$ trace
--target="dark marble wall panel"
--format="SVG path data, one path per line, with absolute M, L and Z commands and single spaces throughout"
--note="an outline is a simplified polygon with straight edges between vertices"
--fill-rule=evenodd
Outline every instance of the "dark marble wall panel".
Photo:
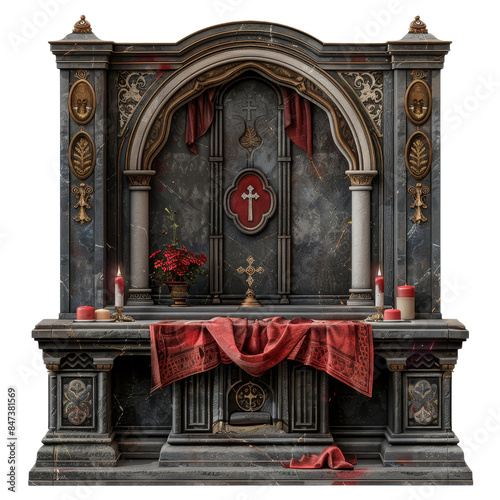
M 277 194 L 278 190 L 277 128 L 278 98 L 272 87 L 259 79 L 252 78 L 239 81 L 225 93 L 223 101 L 224 111 L 224 138 L 223 151 L 224 155 L 223 188 L 224 193 L 232 184 L 235 176 L 242 170 L 248 167 L 256 168 L 262 171 Z M 255 260 L 254 267 L 262 266 L 265 270 L 262 275 L 255 275 L 254 289 L 259 296 L 277 293 L 277 225 L 278 215 L 276 212 L 263 231 L 253 235 L 241 233 L 227 216 L 223 216 L 224 242 L 224 294 L 244 294 L 248 287 L 245 281 L 248 275 L 236 273 L 239 267 L 247 267 L 246 259 L 251 255 Z M 239 140 L 247 127 L 254 128 L 263 143 L 251 154 L 239 144 Z
M 151 252 L 161 248 L 162 243 L 172 243 L 172 236 L 165 208 L 169 207 L 176 212 L 176 221 L 179 226 L 177 230 L 177 236 L 180 243 L 196 253 L 201 252 L 208 256 L 209 249 L 210 175 L 208 156 L 209 132 L 197 141 L 198 154 L 192 153 L 187 147 L 185 141 L 185 108 L 181 108 L 174 115 L 168 140 L 165 146 L 155 159 L 152 165 L 157 174 L 152 178 L 150 196 L 150 248 Z M 208 295 L 208 279 L 199 277 L 190 290 L 190 295 Z M 162 231 L 169 231 L 166 237 L 162 235 Z
M 292 294 L 320 295 L 349 294 L 351 275 L 350 269 L 351 249 L 351 194 L 345 172 L 348 168 L 347 162 L 334 143 L 326 113 L 319 108 L 313 105 L 313 157 L 312 162 L 305 152 L 296 146 L 292 145 L 292 241 L 292 279 L 291 286 Z
M 107 209 L 106 220 L 106 231 L 105 235 L 106 247 L 106 269 L 104 291 L 104 300 L 105 304 L 114 304 L 114 279 L 116 275 L 118 267 L 118 254 L 119 248 L 118 231 L 118 218 L 119 188 L 124 181 L 127 182 L 120 170 L 118 162 L 118 154 L 121 138 L 118 137 L 119 116 L 118 111 L 116 81 L 117 77 L 115 72 L 111 72 L 108 78 L 108 90 L 107 94 L 108 104 L 107 139 L 106 190 L 106 205 Z
M 75 312 L 79 306 L 95 306 L 96 295 L 95 290 L 95 264 L 94 260 L 95 226 L 96 221 L 95 204 L 96 196 L 102 197 L 102 192 L 98 191 L 96 195 L 95 182 L 96 168 L 102 167 L 102 161 L 96 165 L 93 173 L 85 180 L 80 180 L 69 171 L 69 182 L 66 188 L 69 195 L 69 254 L 70 258 L 69 269 L 69 311 L 61 312 Z M 78 208 L 74 207 L 77 201 L 71 190 L 74 186 L 78 186 L 82 183 L 92 187 L 94 191 L 88 201 L 91 208 L 85 210 L 91 221 L 83 224 L 77 223 L 73 219 L 78 213 Z M 83 126 L 79 125 L 69 117 L 69 143 L 76 134 L 82 130 L 88 133 L 95 143 L 96 121 L 99 117 L 102 123 L 103 116 L 102 111 L 87 124 Z M 96 72 L 89 72 L 87 80 L 95 90 L 96 84 Z M 69 71 L 69 85 L 79 80 L 75 75 L 75 71 Z M 102 95 L 96 95 L 96 107 L 102 106 Z M 68 144 L 66 151 L 65 163 L 68 162 Z
M 407 284 L 415 287 L 415 312 L 430 313 L 432 308 L 432 269 L 431 258 L 432 236 L 432 221 L 434 210 L 431 195 L 427 196 L 424 200 L 427 207 L 422 210 L 424 215 L 429 220 L 420 224 L 415 224 L 411 219 L 415 213 L 415 208 L 410 208 L 413 203 L 413 197 L 406 191 L 407 205 L 406 209 L 407 249 Z M 434 188 L 431 181 L 431 176 L 427 175 L 423 180 L 417 181 L 407 172 L 407 189 L 411 186 L 415 186 L 419 182 L 424 186 L 428 186 L 432 193 Z M 432 136 L 431 119 L 419 126 L 418 130 L 423 131 L 430 139 Z M 407 139 L 417 130 L 417 126 L 407 120 Z M 411 72 L 407 71 L 407 86 L 415 80 L 411 77 Z M 436 160 L 433 156 L 431 170 L 435 165 Z M 425 76 L 424 80 L 430 86 L 431 82 Z M 436 112 L 433 105 L 432 113 Z M 436 212 L 436 217 L 440 216 Z
M 124 356 L 117 359 L 111 373 L 112 417 L 113 428 L 118 429 L 124 427 L 161 428 L 170 428 L 172 419 L 170 387 L 159 389 L 151 394 L 151 368 L 149 356 Z
M 388 411 L 387 396 L 389 377 L 390 374 L 385 365 L 385 361 L 376 355 L 374 362 L 374 380 L 372 397 L 370 398 L 359 393 L 345 384 L 329 376 L 329 425 L 332 427 L 371 426 L 387 426 Z
M 395 293 L 394 292 L 394 252 L 395 248 L 394 243 L 394 184 L 395 180 L 394 165 L 394 144 L 392 139 L 394 135 L 394 120 L 393 116 L 394 102 L 394 80 L 392 72 L 385 71 L 384 74 L 384 98 L 383 111 L 384 115 L 383 122 L 384 129 L 383 146 L 383 164 L 379 171 L 378 182 L 383 183 L 383 192 L 380 202 L 383 206 L 383 260 L 382 273 L 385 279 L 385 288 L 384 292 L 385 304 L 392 306 L 394 302 Z

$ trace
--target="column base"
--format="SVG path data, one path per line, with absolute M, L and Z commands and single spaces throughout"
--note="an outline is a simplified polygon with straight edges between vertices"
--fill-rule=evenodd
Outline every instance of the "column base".
M 129 296 L 127 301 L 127 305 L 153 305 L 154 302 L 151 296 L 151 289 L 129 289 Z
M 380 456 L 384 466 L 427 467 L 456 467 L 465 468 L 470 471 L 464 459 L 464 454 L 461 448 L 457 445 L 407 444 L 393 445 L 386 440 L 382 444 L 380 450 Z
M 349 289 L 350 296 L 347 301 L 347 305 L 353 305 L 374 306 L 374 300 L 372 296 L 372 289 Z
M 114 440 L 114 433 L 110 436 L 85 433 L 70 436 L 55 432 L 49 432 L 42 441 L 43 445 L 38 452 L 35 466 L 55 468 L 64 467 L 115 467 L 120 457 L 119 449 L 117 444 Z

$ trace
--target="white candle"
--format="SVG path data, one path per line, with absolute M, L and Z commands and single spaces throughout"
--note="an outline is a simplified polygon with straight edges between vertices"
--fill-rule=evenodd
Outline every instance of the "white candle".
M 379 270 L 379 274 L 375 279 L 375 306 L 378 307 L 383 307 L 384 305 L 384 278 L 380 275 L 380 271 Z
M 120 269 L 118 269 L 118 273 L 116 277 L 115 278 L 115 307 L 123 307 L 124 303 L 124 280 L 122 276 L 121 277 Z

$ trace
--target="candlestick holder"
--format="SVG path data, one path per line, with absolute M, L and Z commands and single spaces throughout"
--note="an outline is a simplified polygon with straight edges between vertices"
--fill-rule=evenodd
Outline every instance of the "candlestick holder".
M 123 306 L 115 306 L 116 312 L 112 314 L 111 319 L 116 322 L 134 322 L 135 320 L 130 316 L 124 315 L 123 312 Z
M 377 306 L 376 309 L 376 313 L 366 318 L 365 321 L 371 322 L 378 321 L 383 321 L 383 314 L 384 308 L 382 305 L 381 307 Z

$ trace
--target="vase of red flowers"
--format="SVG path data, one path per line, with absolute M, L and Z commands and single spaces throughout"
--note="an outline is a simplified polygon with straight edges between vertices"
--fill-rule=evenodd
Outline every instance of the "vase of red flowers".
M 193 283 L 198 276 L 207 276 L 206 270 L 202 267 L 208 259 L 204 253 L 196 254 L 185 247 L 180 245 L 177 240 L 176 231 L 178 226 L 175 222 L 175 212 L 166 208 L 167 216 L 173 231 L 173 243 L 164 245 L 162 249 L 154 252 L 150 255 L 150 259 L 153 259 L 153 269 L 152 278 L 159 286 L 168 285 L 171 297 L 174 301 L 173 307 L 184 307 L 188 306 L 187 302 L 189 286 Z
M 149 258 L 154 259 L 153 268 L 153 280 L 160 285 L 168 285 L 172 299 L 174 300 L 173 307 L 184 307 L 189 305 L 186 302 L 189 287 L 195 280 L 197 276 L 206 276 L 206 271 L 201 267 L 206 262 L 207 258 L 203 253 L 195 254 L 194 252 L 187 250 L 185 246 L 180 246 L 176 244 L 165 244 L 163 249 L 153 253 Z

